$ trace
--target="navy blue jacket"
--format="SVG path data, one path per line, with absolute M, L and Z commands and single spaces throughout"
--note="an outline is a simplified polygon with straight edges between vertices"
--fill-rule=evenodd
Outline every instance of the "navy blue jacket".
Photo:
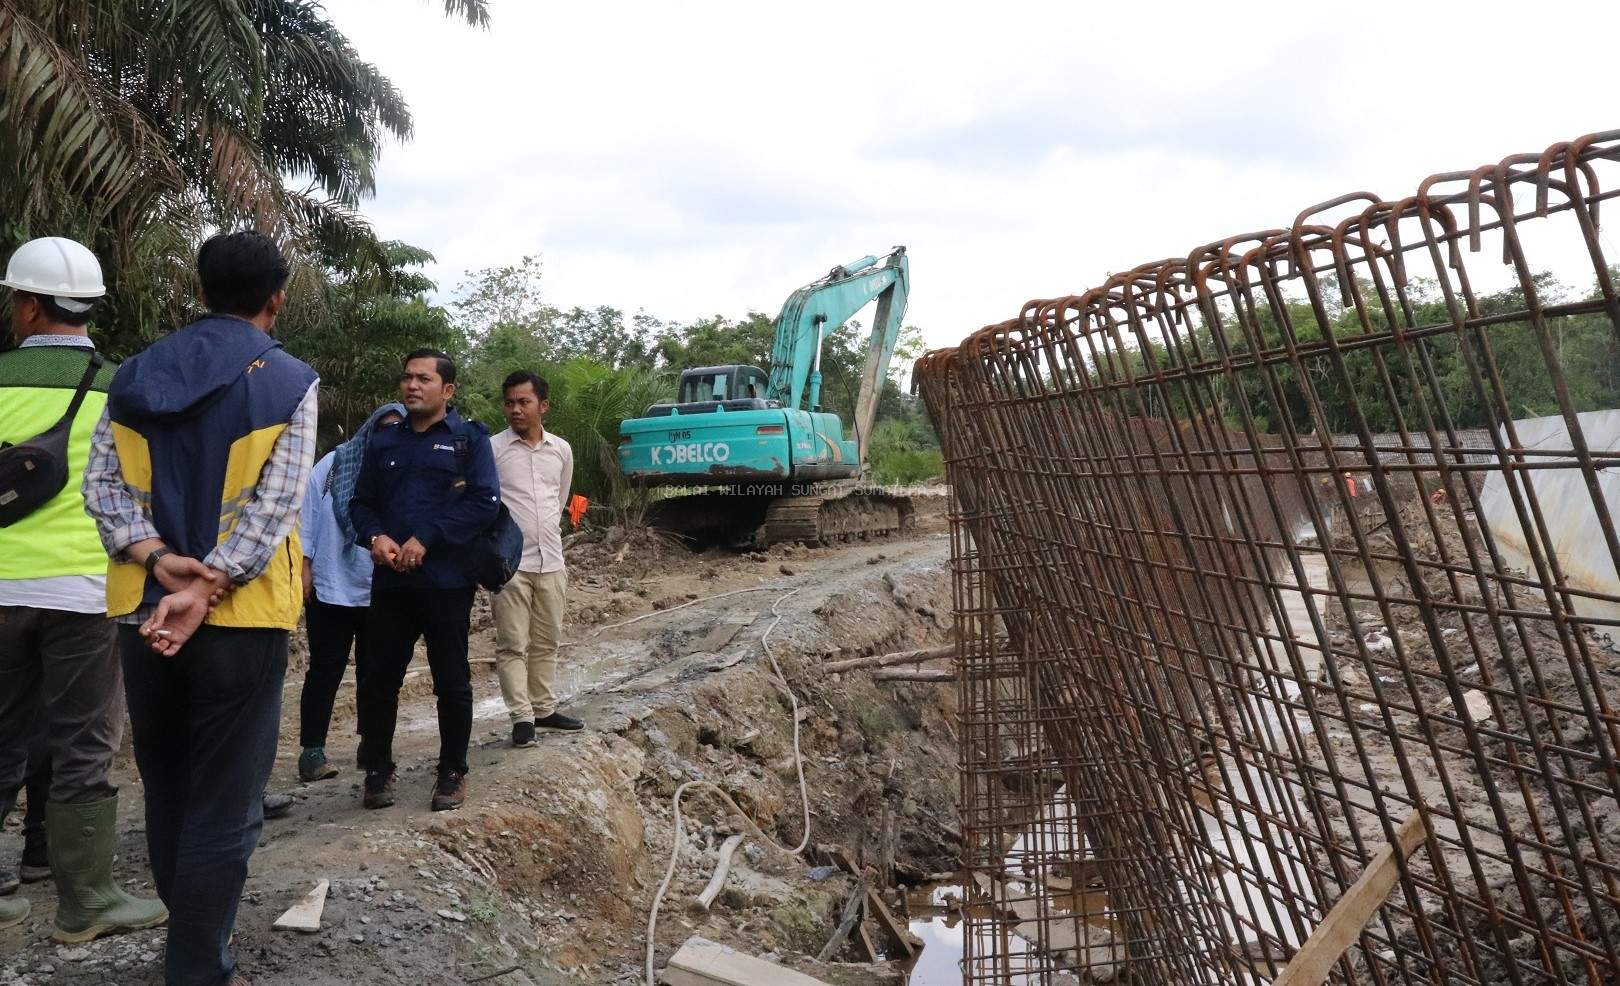
M 421 568 L 403 575 L 383 565 L 374 568 L 374 588 L 460 588 L 474 584 L 465 572 L 464 548 L 493 522 L 499 510 L 499 479 L 487 430 L 479 423 L 466 421 L 452 408 L 442 420 L 419 434 L 406 422 L 375 431 L 370 438 L 349 510 L 359 545 L 368 548 L 374 535 L 385 534 L 401 545 L 415 536 L 427 549 Z M 465 441 L 465 459 L 457 454 L 457 438 Z
M 315 370 L 288 354 L 274 340 L 243 318 L 212 313 L 162 338 L 123 364 L 110 388 L 106 406 L 111 424 L 139 434 L 145 441 L 150 519 L 169 547 L 191 557 L 202 559 L 223 540 L 221 533 L 233 527 L 255 486 L 268 445 L 254 458 L 247 436 L 289 423 L 316 378 Z M 166 593 L 152 576 L 145 576 L 144 603 L 154 604 Z M 133 462 L 124 461 L 125 479 L 131 478 Z

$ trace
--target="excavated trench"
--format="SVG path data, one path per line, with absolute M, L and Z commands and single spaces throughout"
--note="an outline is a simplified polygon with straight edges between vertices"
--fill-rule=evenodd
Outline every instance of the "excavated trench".
M 800 706 L 800 739 L 811 806 L 811 849 L 792 857 L 750 836 L 737 854 L 723 892 L 707 913 L 690 904 L 712 875 L 722 842 L 745 825 L 720 799 L 694 794 L 686 802 L 687 839 L 658 927 L 658 965 L 694 934 L 781 962 L 830 983 L 903 982 L 907 961 L 868 961 L 863 938 L 871 940 L 878 958 L 903 951 L 874 918 L 821 962 L 815 961 L 862 878 L 905 923 L 904 889 L 957 866 L 955 688 L 947 683 L 875 682 L 862 670 L 832 676 L 818 669 L 826 662 L 945 643 L 951 618 L 946 542 L 936 525 L 911 537 L 835 548 L 778 547 L 766 553 L 685 552 L 651 542 L 605 543 L 574 558 L 564 688 L 568 707 L 590 723 L 585 733 L 546 736 L 535 750 L 511 751 L 491 665 L 478 663 L 470 801 L 460 813 L 433 815 L 425 809 L 437 745 L 428 675 L 408 680 L 396 755 L 401 763 L 400 804 L 376 813 L 360 809 L 354 771 L 316 785 L 295 783 L 297 674 L 289 680 L 282 743 L 271 787 L 299 795 L 293 816 L 266 825 L 238 919 L 235 950 L 254 983 L 462 983 L 486 975 L 494 983 L 639 983 L 648 905 L 667 864 L 673 830 L 670 799 L 676 785 L 701 777 L 722 789 L 778 843 L 795 846 L 803 835 L 789 703 L 761 657 L 774 604 L 783 616 L 770 642 Z M 30 886 L 37 918 L 0 934 L 0 983 L 161 983 L 162 930 L 108 938 L 66 953 L 48 941 L 52 894 Z M 117 872 L 127 885 L 142 890 L 147 871 L 137 775 L 126 760 L 116 770 L 126 793 Z M 274 918 L 323 878 L 331 884 L 320 932 L 308 936 L 272 931 Z M 353 761 L 346 686 L 328 751 L 339 765 Z M 475 616 L 474 661 L 493 657 L 490 629 L 483 608 Z

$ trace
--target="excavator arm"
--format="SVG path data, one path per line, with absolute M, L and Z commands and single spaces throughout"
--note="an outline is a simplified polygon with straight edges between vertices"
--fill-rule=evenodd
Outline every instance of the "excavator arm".
M 824 338 L 872 301 L 878 301 L 853 421 L 863 465 L 866 460 L 869 433 L 906 309 L 910 270 L 904 247 L 898 247 L 884 258 L 870 256 L 834 269 L 827 276 L 792 293 L 777 319 L 767 396 L 790 408 L 816 410 L 820 401 L 820 356 Z

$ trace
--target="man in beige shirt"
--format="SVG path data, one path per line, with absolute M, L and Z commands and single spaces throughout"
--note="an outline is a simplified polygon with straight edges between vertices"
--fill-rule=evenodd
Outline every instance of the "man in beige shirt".
M 512 726 L 513 747 L 533 747 L 538 729 L 580 730 L 584 723 L 557 710 L 556 665 L 565 602 L 566 578 L 561 541 L 561 518 L 570 495 L 574 453 L 567 441 L 543 428 L 543 418 L 549 409 L 549 386 L 543 378 L 529 371 L 515 371 L 503 383 L 504 409 L 509 428 L 490 438 L 502 489 L 501 498 L 524 535 L 524 553 L 518 574 L 492 599 L 497 635 L 497 671 Z

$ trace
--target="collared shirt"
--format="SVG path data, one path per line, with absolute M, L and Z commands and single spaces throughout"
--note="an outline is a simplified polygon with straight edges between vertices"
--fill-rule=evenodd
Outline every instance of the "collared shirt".
M 66 575 L 29 579 L 0 579 L 0 606 L 22 607 L 92 614 L 106 612 L 106 575 Z M 44 347 L 70 347 L 94 349 L 94 343 L 87 336 L 74 334 L 43 334 L 33 336 L 21 342 L 17 348 Z
M 403 574 L 388 567 L 375 567 L 372 587 L 377 591 L 400 588 L 460 588 L 473 584 L 467 573 L 468 547 L 496 519 L 501 501 L 499 482 L 488 436 L 482 425 L 465 421 L 453 408 L 443 418 L 419 433 L 407 422 L 374 431 L 368 444 L 349 512 L 361 546 L 369 546 L 374 536 L 383 533 L 402 546 L 414 537 L 427 549 L 421 567 Z M 466 446 L 464 455 L 457 450 L 458 440 Z
M 302 552 L 313 570 L 314 594 L 318 600 L 329 605 L 356 608 L 368 607 L 370 601 L 373 564 L 369 552 L 349 542 L 342 533 L 334 513 L 332 492 L 326 487 L 336 453 L 328 453 L 317 462 L 310 475 L 308 490 L 304 498 L 300 526 Z
M 244 506 L 230 535 L 202 560 L 211 567 L 227 573 L 235 584 L 246 584 L 259 576 L 299 519 L 301 502 L 312 467 L 316 440 L 319 380 L 311 384 L 289 423 L 276 440 L 251 499 Z M 117 557 L 133 543 L 160 536 L 125 484 L 112 434 L 109 417 L 104 413 L 93 434 L 90 458 L 83 485 L 87 512 L 95 519 L 101 539 L 110 557 Z M 139 624 L 147 619 L 155 607 L 143 606 L 117 622 Z
M 573 466 L 573 453 L 568 441 L 551 432 L 543 432 L 539 443 L 530 446 L 509 427 L 491 438 L 500 479 L 502 499 L 524 536 L 524 551 L 520 572 L 547 573 L 562 570 L 565 564 L 561 544 L 561 519 L 570 495 Z
M 39 334 L 30 337 L 19 344 L 17 348 L 27 348 L 39 346 L 50 347 L 71 347 L 93 349 L 95 344 L 87 335 L 65 334 Z

